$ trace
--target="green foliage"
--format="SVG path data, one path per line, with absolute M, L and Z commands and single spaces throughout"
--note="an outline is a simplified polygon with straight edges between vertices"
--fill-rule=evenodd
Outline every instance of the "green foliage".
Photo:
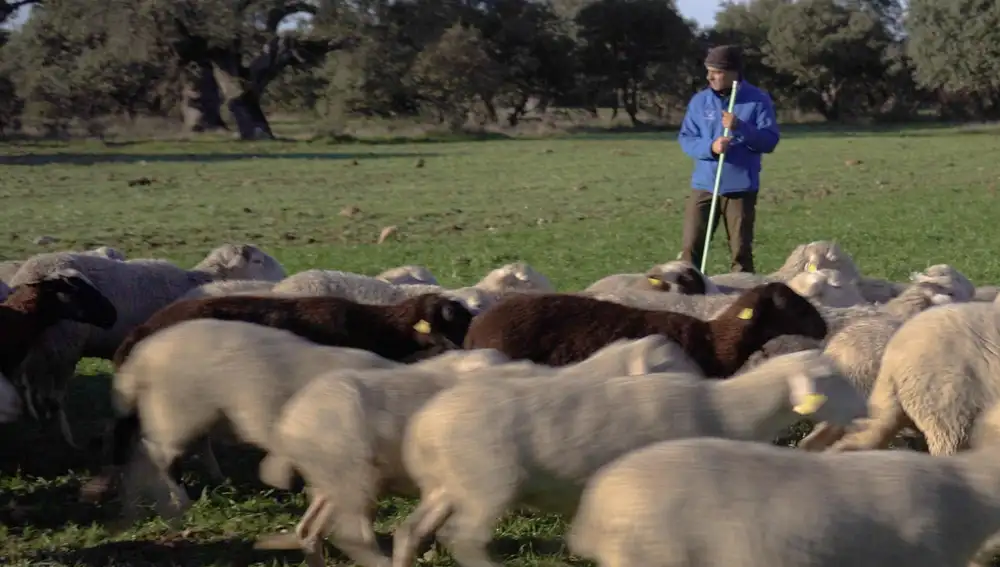
M 408 79 L 424 101 L 433 107 L 441 122 L 447 122 L 457 129 L 464 124 L 474 98 L 479 97 L 488 100 L 499 87 L 502 80 L 502 68 L 487 52 L 487 47 L 478 29 L 457 23 L 442 33 L 439 39 L 423 49 L 416 58 L 409 72 Z
M 906 28 L 909 34 L 906 50 L 913 61 L 916 81 L 927 88 L 975 96 L 977 104 L 985 108 L 992 108 L 994 113 L 1000 111 L 1000 11 L 995 0 L 955 0 L 948 2 L 935 2 L 931 0 L 910 0 Z
M 901 0 L 724 0 L 714 30 L 701 30 L 680 16 L 673 0 L 241 0 L 40 0 L 28 23 L 0 51 L 0 68 L 17 91 L 6 117 L 21 107 L 31 117 L 58 124 L 110 114 L 180 116 L 193 132 L 222 127 L 221 108 L 235 117 L 257 116 L 258 125 L 241 123 L 239 132 L 268 130 L 260 100 L 270 109 L 313 112 L 340 124 L 353 116 L 414 117 L 431 108 L 434 118 L 455 124 L 476 100 L 485 122 L 519 123 L 533 108 L 613 106 L 639 124 L 643 112 L 664 119 L 704 85 L 703 55 L 711 45 L 734 42 L 744 46 L 747 78 L 768 91 L 781 111 L 796 110 L 820 114 L 831 120 L 866 118 L 904 120 L 923 110 L 980 118 L 1000 116 L 1000 19 L 994 2 L 985 0 L 911 1 L 905 21 Z M 294 14 L 309 14 L 314 19 L 293 32 L 278 31 L 278 24 Z M 0 21 L 22 0 L 0 0 Z M 278 33 L 293 33 L 299 44 L 277 42 Z M 461 27 L 469 37 L 441 39 Z M 332 45 L 344 37 L 355 38 L 348 47 Z
M 829 119 L 836 120 L 846 111 L 852 110 L 847 105 L 858 104 L 871 83 L 879 81 L 885 70 L 884 55 L 891 42 L 886 30 L 873 14 L 859 10 L 851 10 L 834 0 L 803 0 L 777 7 L 771 21 L 765 51 L 765 62 L 777 70 L 795 77 L 795 85 L 816 110 Z

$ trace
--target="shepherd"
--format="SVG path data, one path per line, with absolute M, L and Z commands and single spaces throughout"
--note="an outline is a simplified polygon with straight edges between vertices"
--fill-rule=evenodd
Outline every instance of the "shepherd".
M 725 153 L 717 205 L 712 223 L 713 232 L 723 218 L 731 253 L 731 271 L 754 273 L 753 246 L 755 218 L 763 153 L 772 153 L 781 139 L 773 103 L 767 93 L 746 81 L 743 76 L 743 58 L 741 49 L 735 45 L 720 45 L 709 50 L 705 59 L 708 87 L 697 93 L 689 101 L 678 138 L 682 150 L 695 161 L 691 182 L 692 191 L 687 197 L 680 258 L 701 266 L 703 250 L 708 231 L 718 159 Z M 737 83 L 735 104 L 732 114 L 726 110 L 734 82 Z

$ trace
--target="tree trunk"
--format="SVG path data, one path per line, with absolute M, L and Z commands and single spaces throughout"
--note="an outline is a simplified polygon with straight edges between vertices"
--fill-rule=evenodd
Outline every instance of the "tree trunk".
M 210 64 L 204 64 L 198 66 L 198 71 L 194 73 L 186 73 L 183 79 L 185 83 L 182 90 L 182 110 L 185 129 L 191 132 L 203 132 L 223 129 L 229 130 L 221 115 L 222 99 L 219 87 Z

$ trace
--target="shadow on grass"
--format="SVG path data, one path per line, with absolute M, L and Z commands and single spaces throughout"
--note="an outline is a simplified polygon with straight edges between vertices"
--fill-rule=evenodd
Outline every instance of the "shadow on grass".
M 59 164 L 64 165 L 90 165 L 110 163 L 136 163 L 140 162 L 159 163 L 212 163 L 247 160 L 352 160 L 399 158 L 415 158 L 434 157 L 440 154 L 415 152 L 405 153 L 342 153 L 320 152 L 255 152 L 228 153 L 222 152 L 188 153 L 155 153 L 143 154 L 121 153 L 82 153 L 70 152 L 46 154 L 31 154 L 11 156 L 0 158 L 0 165 L 35 166 Z
M 830 123 L 800 124 L 783 124 L 779 123 L 782 137 L 786 139 L 858 137 L 917 137 L 998 135 L 997 125 L 976 123 L 971 124 L 935 121 L 915 121 L 904 123 L 890 123 L 866 125 L 857 125 Z M 583 140 L 644 140 L 666 137 L 673 139 L 680 129 L 674 125 L 664 126 L 642 125 L 637 127 L 625 126 L 606 127 L 596 126 L 573 126 L 566 129 L 567 134 L 580 136 Z
M 297 549 L 254 549 L 254 541 L 232 540 L 197 542 L 180 539 L 173 539 L 169 536 L 158 540 L 109 542 L 88 548 L 65 551 L 38 553 L 32 557 L 32 562 L 52 562 L 83 567 L 103 567 L 109 565 L 151 566 L 202 565 L 226 565 L 237 567 L 253 564 L 297 564 L 303 561 L 303 553 Z M 494 539 L 489 548 L 490 555 L 504 559 L 522 557 L 526 552 L 538 555 L 557 555 L 565 550 L 562 539 L 514 538 L 499 537 Z M 376 534 L 376 540 L 381 550 L 389 556 L 392 552 L 392 536 L 388 534 Z M 327 543 L 326 547 L 327 561 L 341 563 L 349 559 Z M 420 554 L 429 549 L 431 545 L 422 545 L 419 549 Z
M 118 506 L 96 506 L 79 500 L 80 485 L 101 470 L 104 458 L 100 445 L 100 437 L 113 414 L 110 405 L 110 375 L 100 374 L 90 376 L 77 376 L 71 383 L 66 396 L 66 410 L 75 440 L 83 448 L 76 450 L 65 444 L 56 424 L 38 424 L 26 418 L 19 422 L 0 426 L 0 475 L 6 486 L 0 493 L 0 523 L 16 533 L 22 528 L 57 528 L 68 524 L 85 525 L 115 518 Z M 223 470 L 237 497 L 251 497 L 266 487 L 257 476 L 258 464 L 265 453 L 255 448 L 216 442 L 213 448 Z M 189 455 L 181 460 L 182 481 L 191 499 L 197 499 L 204 490 L 218 486 L 209 479 L 206 468 L 196 457 Z

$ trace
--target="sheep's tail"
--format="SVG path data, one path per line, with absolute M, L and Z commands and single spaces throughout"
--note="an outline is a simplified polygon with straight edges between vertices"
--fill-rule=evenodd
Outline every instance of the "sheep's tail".
M 284 490 L 290 490 L 295 473 L 295 468 L 290 460 L 274 453 L 268 453 L 259 465 L 259 476 L 262 482 L 270 486 Z

